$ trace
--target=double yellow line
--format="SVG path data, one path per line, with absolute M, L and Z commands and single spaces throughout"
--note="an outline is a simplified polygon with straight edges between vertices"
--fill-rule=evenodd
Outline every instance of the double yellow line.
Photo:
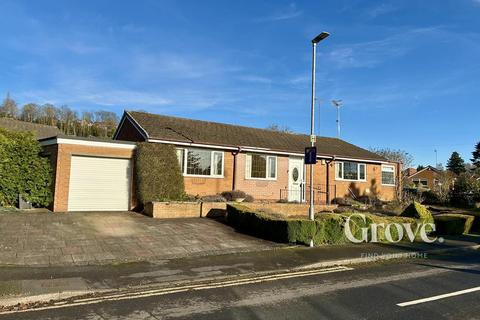
M 127 300 L 166 295 L 191 291 L 196 291 L 236 286 L 281 280 L 285 279 L 302 277 L 318 275 L 339 272 L 353 270 L 353 268 L 342 266 L 335 266 L 326 268 L 287 272 L 265 275 L 254 276 L 229 280 L 223 280 L 215 282 L 178 286 L 163 288 L 141 290 L 104 294 L 98 297 L 82 298 L 72 298 L 67 300 L 54 302 L 48 305 L 22 310 L 15 310 L 0 312 L 0 314 L 5 314 L 29 312 L 63 308 L 94 304 L 105 302 Z

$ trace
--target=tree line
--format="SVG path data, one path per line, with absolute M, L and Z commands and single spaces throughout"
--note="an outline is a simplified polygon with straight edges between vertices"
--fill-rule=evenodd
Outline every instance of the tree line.
M 13 98 L 8 93 L 0 106 L 0 117 L 4 117 L 11 118 L 27 122 L 53 126 L 56 126 L 63 134 L 87 137 L 91 136 L 98 137 L 111 137 L 115 131 L 118 123 L 118 116 L 113 112 L 102 110 L 93 112 L 87 111 L 78 112 L 65 105 L 59 107 L 49 103 L 44 104 L 28 103 L 20 107 Z

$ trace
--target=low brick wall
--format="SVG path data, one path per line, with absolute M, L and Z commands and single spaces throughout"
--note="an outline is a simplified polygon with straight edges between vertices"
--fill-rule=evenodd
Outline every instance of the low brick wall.
M 226 202 L 152 202 L 145 205 L 144 213 L 154 218 L 181 218 L 204 217 L 216 214 L 220 214 L 226 210 Z
M 223 202 L 150 202 L 145 207 L 144 213 L 154 218 L 180 218 L 207 217 L 225 214 L 227 203 Z M 244 205 L 254 210 L 264 210 L 273 213 L 288 216 L 307 216 L 309 205 L 307 204 L 279 203 L 241 203 Z M 337 207 L 336 205 L 315 205 L 315 212 L 324 211 L 331 211 Z
M 273 213 L 280 214 L 287 216 L 308 216 L 309 204 L 303 203 L 241 203 L 245 206 L 255 210 L 265 210 Z M 339 206 L 336 205 L 315 205 L 314 208 L 315 212 L 324 211 L 332 211 Z

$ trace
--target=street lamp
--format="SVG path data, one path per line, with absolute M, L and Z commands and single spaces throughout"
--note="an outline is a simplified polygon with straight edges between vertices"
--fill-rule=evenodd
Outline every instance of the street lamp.
M 313 53 L 312 58 L 312 86 L 311 109 L 311 124 L 310 137 L 311 147 L 315 147 L 316 138 L 314 133 L 315 105 L 315 83 L 316 77 L 315 79 L 316 73 L 315 75 L 316 69 L 316 47 L 319 42 L 323 40 L 329 36 L 329 32 L 323 32 L 318 35 L 312 40 L 312 49 Z M 313 184 L 314 168 L 314 164 L 310 164 L 310 195 L 309 218 L 310 220 L 314 220 L 314 199 Z M 313 245 L 313 242 L 310 244 Z

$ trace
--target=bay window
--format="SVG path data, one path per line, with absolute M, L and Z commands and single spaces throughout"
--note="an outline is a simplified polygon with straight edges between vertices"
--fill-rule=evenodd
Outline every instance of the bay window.
M 246 154 L 246 178 L 255 179 L 264 179 L 275 180 L 277 173 L 277 156 L 272 156 L 257 154 Z
M 345 180 L 362 181 L 366 181 L 366 164 L 362 163 L 352 162 L 343 162 L 335 162 L 335 176 L 337 180 Z

